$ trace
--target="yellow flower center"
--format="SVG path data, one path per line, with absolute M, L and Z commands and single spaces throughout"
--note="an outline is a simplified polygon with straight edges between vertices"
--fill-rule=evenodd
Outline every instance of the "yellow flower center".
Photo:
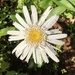
M 42 42 L 44 39 L 44 33 L 42 29 L 34 27 L 33 27 L 29 29 L 28 32 L 28 38 L 27 36 L 28 41 L 32 44 L 37 44 L 42 43 Z

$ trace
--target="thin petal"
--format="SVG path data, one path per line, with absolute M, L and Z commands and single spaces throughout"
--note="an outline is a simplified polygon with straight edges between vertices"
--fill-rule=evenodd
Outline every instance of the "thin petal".
M 27 63 L 28 63 L 31 56 L 33 52 L 33 48 L 32 47 L 25 60 Z
M 33 25 L 35 25 L 38 21 L 38 16 L 36 8 L 34 5 L 31 5 L 32 16 L 31 14 Z
M 21 46 L 22 46 L 27 42 L 23 41 L 17 45 L 13 50 L 12 53 L 13 53 L 17 50 L 21 48 Z
M 12 30 L 13 31 L 8 31 L 7 34 L 12 35 L 23 35 L 24 33 L 20 31 L 16 31 Z
M 53 16 L 46 21 L 42 26 L 43 29 L 48 29 L 52 27 L 56 22 L 58 20 L 59 16 L 55 15 Z
M 41 26 L 44 22 L 51 11 L 50 9 L 51 9 L 50 5 L 43 14 L 40 19 L 38 23 L 39 26 Z
M 63 45 L 65 43 L 61 40 L 57 40 L 53 39 L 48 39 L 47 41 L 53 44 L 58 45 Z
M 9 36 L 9 39 L 7 40 L 12 41 L 20 40 L 24 39 L 24 36 L 20 35 L 22 36 L 18 35 L 20 36 Z
M 61 33 L 63 32 L 58 30 L 60 29 L 54 29 L 47 31 L 48 30 L 44 31 L 48 34 L 54 34 Z
M 24 49 L 22 54 L 20 58 L 21 60 L 25 59 L 29 52 L 31 48 L 30 44 L 29 46 L 28 44 L 25 49 Z
M 30 17 L 28 10 L 26 6 L 23 6 L 23 10 L 24 16 L 26 20 L 26 21 L 29 25 L 33 25 L 32 24 Z
M 16 22 L 13 23 L 13 24 L 17 29 L 21 31 L 25 30 L 25 28 L 18 23 Z
M 49 31 L 51 32 L 51 34 L 61 33 L 63 32 L 58 29 L 53 29 Z
M 39 49 L 36 49 L 36 52 L 37 64 L 42 65 L 43 62 L 40 51 Z
M 44 48 L 40 47 L 39 46 L 40 52 L 45 63 L 49 63 L 49 61 L 45 51 Z
M 28 44 L 24 44 L 17 50 L 16 50 L 15 54 L 17 58 L 21 55 L 24 49 L 27 45 Z
M 51 59 L 52 59 L 56 62 L 59 62 L 59 60 L 50 49 L 46 46 L 45 47 L 45 51 Z
M 55 48 L 52 45 L 46 42 L 46 44 L 49 48 L 55 55 L 57 55 L 57 52 L 54 50 Z M 54 49 L 53 48 L 54 48 Z
M 26 24 L 26 23 L 23 19 L 19 14 L 17 14 L 15 15 L 20 24 L 26 28 L 29 28 L 28 24 Z
M 33 57 L 35 64 L 36 62 L 36 52 L 34 51 L 36 51 L 34 46 L 33 49 Z
M 49 34 L 48 39 L 61 39 L 67 37 L 67 34 L 57 34 L 55 35 L 50 35 Z
M 52 45 L 51 44 L 52 48 L 54 48 L 55 50 L 62 51 L 56 47 Z

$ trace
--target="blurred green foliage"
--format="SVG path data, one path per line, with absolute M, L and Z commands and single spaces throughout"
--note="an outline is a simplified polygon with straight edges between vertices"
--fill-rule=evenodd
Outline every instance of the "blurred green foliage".
M 38 10 L 38 14 L 40 15 L 42 14 L 42 10 L 43 12 L 48 6 L 52 6 L 52 8 L 54 8 L 48 17 L 48 18 L 53 15 L 56 14 L 57 14 L 64 17 L 69 18 L 74 18 L 75 16 L 75 0 L 0 0 L 0 75 L 27 75 L 34 74 L 32 75 L 36 74 L 38 75 L 38 74 L 40 75 L 41 72 L 48 71 L 49 74 L 46 75 L 52 74 L 53 75 L 58 72 L 58 71 L 63 73 L 66 72 L 65 69 L 64 69 L 60 71 L 59 68 L 59 64 L 54 62 L 50 60 L 50 63 L 48 64 L 43 64 L 43 68 L 41 65 L 35 65 L 32 59 L 30 61 L 28 64 L 24 62 L 21 61 L 11 54 L 11 50 L 13 50 L 13 49 L 18 42 L 8 42 L 8 40 L 7 31 L 10 30 L 14 29 L 16 28 L 12 27 L 12 22 L 16 20 L 15 15 L 14 17 L 15 13 L 20 13 L 20 14 L 22 13 L 22 9 L 23 5 L 27 5 L 27 6 L 29 9 L 30 11 L 30 5 L 34 4 L 37 8 Z M 68 29 L 67 30 L 70 34 L 69 36 L 73 37 L 74 35 L 73 31 L 75 30 L 75 24 L 71 25 L 68 25 Z M 38 71 L 40 72 L 39 74 Z M 58 45 L 57 47 L 59 47 Z M 40 67 L 40 71 L 39 69 Z

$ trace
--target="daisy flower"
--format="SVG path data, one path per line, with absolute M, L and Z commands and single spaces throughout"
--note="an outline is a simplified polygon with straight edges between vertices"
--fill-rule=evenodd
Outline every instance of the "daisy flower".
M 27 62 L 29 62 L 30 57 L 32 56 L 35 63 L 38 64 L 42 64 L 42 62 L 49 63 L 49 61 L 48 57 L 49 57 L 56 62 L 59 62 L 59 60 L 56 56 L 57 54 L 58 53 L 54 50 L 57 49 L 54 45 L 62 45 L 65 43 L 60 39 L 67 37 L 67 34 L 63 34 L 61 33 L 63 32 L 58 29 L 50 29 L 56 22 L 58 20 L 59 16 L 55 15 L 47 19 L 47 18 L 51 11 L 52 10 L 50 6 L 48 7 L 42 15 L 40 19 L 38 21 L 38 15 L 36 7 L 33 5 L 31 5 L 31 17 L 27 8 L 27 6 L 23 6 L 23 12 L 25 19 L 24 19 L 17 13 L 15 16 L 18 21 L 19 22 L 14 21 L 16 22 L 13 22 L 13 25 L 18 29 L 16 30 L 11 30 L 6 33 L 10 35 L 8 40 L 10 41 L 14 41 L 21 40 L 21 42 L 13 49 L 12 53 L 16 53 L 15 54 L 18 59 L 18 57 L 22 60 L 23 60 Z

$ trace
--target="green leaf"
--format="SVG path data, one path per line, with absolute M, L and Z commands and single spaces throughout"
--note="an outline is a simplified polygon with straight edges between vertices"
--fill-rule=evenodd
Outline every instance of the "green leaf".
M 70 3 L 66 0 L 61 0 L 60 3 L 67 7 L 69 10 L 75 11 L 75 10 L 71 3 Z
M 43 60 L 41 64 L 37 64 L 37 67 L 40 68 L 41 68 L 43 64 Z
M 16 15 L 10 15 L 10 18 L 14 21 L 18 22 L 18 21 L 15 16 Z
M 73 18 L 73 15 L 70 13 L 65 13 L 63 14 L 67 17 L 65 18 Z
M 63 13 L 66 9 L 66 8 L 62 6 L 57 6 L 59 7 L 54 8 L 49 15 L 48 18 L 56 14 L 59 15 Z
M 17 8 L 19 9 L 15 10 L 16 13 L 22 13 L 22 9 Z
M 16 75 L 18 74 L 14 71 L 9 71 L 5 74 L 8 75 Z
M 0 37 L 7 35 L 7 31 L 10 30 L 14 30 L 16 28 L 14 27 L 10 27 L 6 28 L 0 29 Z
M 3 72 L 4 71 L 10 67 L 10 64 L 7 62 L 3 61 L 1 64 L 1 68 Z
M 54 0 L 52 1 L 58 5 L 59 6 L 63 6 L 60 4 L 60 0 Z
M 58 50 L 56 51 L 61 52 L 62 52 L 61 47 L 61 45 L 56 45 L 56 47 Z
M 17 10 L 15 10 L 15 12 L 20 13 L 22 13 L 22 9 L 24 5 L 25 1 L 26 0 L 18 0 Z
M 62 74 L 67 73 L 67 70 L 65 69 L 63 69 L 61 70 Z
M 62 6 L 69 10 L 75 11 L 74 7 L 72 5 L 69 1 L 65 0 L 58 0 L 60 1 L 56 0 L 53 0 L 53 2 L 55 2 L 58 6 Z
M 50 0 L 44 0 L 40 2 L 39 5 L 41 8 L 46 9 L 47 7 L 52 5 L 54 3 Z
M 26 0 L 18 0 L 18 3 L 17 8 L 22 8 L 24 4 L 24 1 Z
M 75 5 L 75 0 L 68 0 L 74 5 Z

